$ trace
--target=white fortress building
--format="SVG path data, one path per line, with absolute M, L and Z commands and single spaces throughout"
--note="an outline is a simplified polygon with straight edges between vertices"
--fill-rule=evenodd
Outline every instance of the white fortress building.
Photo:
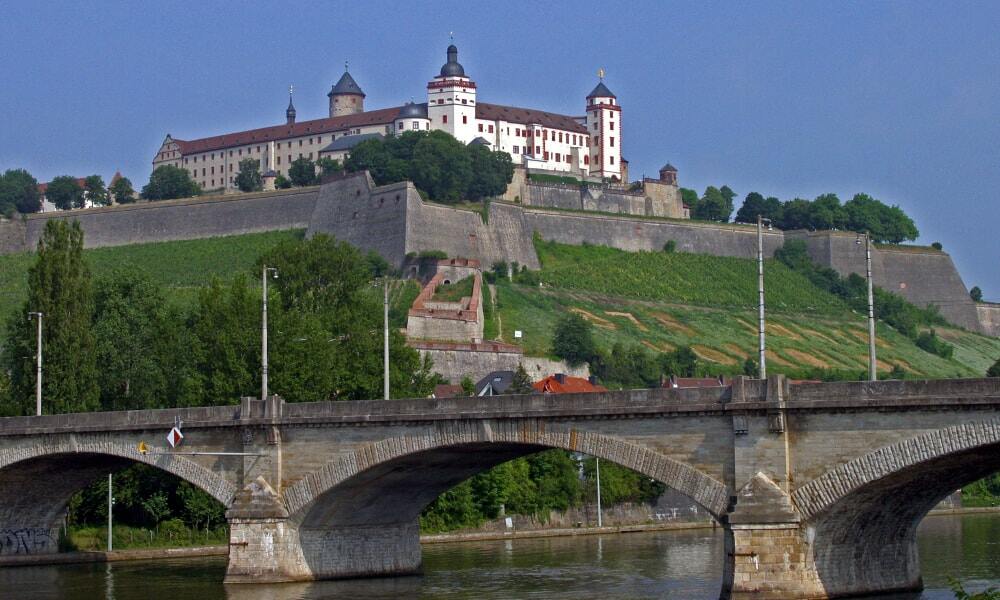
M 572 116 L 531 109 L 490 104 L 478 101 L 476 84 L 458 61 L 458 48 L 451 44 L 447 50 L 447 62 L 427 85 L 427 103 L 407 103 L 403 106 L 366 111 L 364 105 L 365 93 L 347 71 L 329 91 L 329 117 L 298 122 L 290 97 L 285 124 L 191 140 L 177 139 L 168 134 L 153 160 L 153 168 L 163 165 L 174 165 L 188 170 L 194 180 L 205 189 L 233 189 L 240 161 L 249 157 L 260 160 L 262 172 L 272 171 L 287 175 L 291 162 L 302 157 L 316 160 L 323 156 L 342 159 L 357 142 L 376 136 L 398 135 L 406 131 L 443 130 L 465 144 L 478 143 L 509 153 L 515 164 L 538 170 L 561 172 L 571 175 L 598 177 L 617 182 L 627 181 L 627 162 L 621 156 L 622 111 L 616 97 L 601 80 L 587 97 L 584 115 Z

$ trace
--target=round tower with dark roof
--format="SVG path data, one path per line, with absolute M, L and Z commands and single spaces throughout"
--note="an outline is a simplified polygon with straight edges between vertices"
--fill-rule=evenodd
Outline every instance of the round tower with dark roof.
M 623 167 L 621 153 L 621 108 L 615 95 L 604 83 L 604 69 L 598 71 L 600 81 L 586 98 L 586 124 L 590 137 L 590 174 L 612 181 L 622 181 Z
M 441 68 L 439 73 L 427 85 L 427 114 L 432 127 L 445 131 L 464 143 L 468 143 L 476 137 L 476 84 L 467 76 L 463 66 L 458 61 L 458 48 L 452 43 L 446 50 L 447 61 Z
M 345 63 L 345 72 L 328 93 L 329 103 L 329 114 L 331 118 L 364 112 L 364 102 L 365 94 L 349 72 Z

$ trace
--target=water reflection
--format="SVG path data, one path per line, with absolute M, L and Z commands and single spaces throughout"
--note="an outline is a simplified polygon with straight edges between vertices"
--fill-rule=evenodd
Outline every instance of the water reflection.
M 222 585 L 225 557 L 103 564 L 50 566 L 0 569 L 0 599 L 147 600 L 161 596 L 211 600 L 427 599 L 478 598 L 664 598 L 716 600 L 720 588 L 723 547 L 721 532 L 710 530 L 686 531 L 425 545 L 423 576 L 267 585 Z M 918 532 L 925 584 L 929 589 L 920 595 L 896 596 L 897 600 L 953 600 L 953 596 L 947 589 L 947 576 L 958 576 L 970 591 L 1000 584 L 1000 515 L 972 515 L 963 517 L 935 517 L 926 520 Z

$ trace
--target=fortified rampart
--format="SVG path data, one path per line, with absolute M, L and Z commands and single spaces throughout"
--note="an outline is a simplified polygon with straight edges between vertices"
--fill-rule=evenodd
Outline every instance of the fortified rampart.
M 366 173 L 335 178 L 320 187 L 242 195 L 135 204 L 60 213 L 33 214 L 22 220 L 0 222 L 0 253 L 32 250 L 48 219 L 78 219 L 84 227 L 88 247 L 208 237 L 306 227 L 310 235 L 324 231 L 365 250 L 374 250 L 393 264 L 402 265 L 407 254 L 439 249 L 448 255 L 476 259 L 487 268 L 495 261 L 517 262 L 533 269 L 540 266 L 531 240 L 535 231 L 544 239 L 570 244 L 600 244 L 630 251 L 659 251 L 667 241 L 674 240 L 678 251 L 745 258 L 756 257 L 756 231 L 753 227 L 539 208 L 497 201 L 491 203 L 486 221 L 477 212 L 423 202 L 411 183 L 405 182 L 377 187 Z M 898 293 L 918 305 L 936 304 L 949 321 L 972 330 L 985 331 L 978 314 L 993 314 L 989 308 L 978 311 L 949 255 L 933 249 L 873 247 L 873 274 L 876 285 Z M 764 235 L 764 252 L 769 256 L 789 238 L 805 239 L 813 260 L 843 274 L 864 272 L 864 249 L 853 234 L 840 232 L 768 231 Z
M 1000 304 L 996 303 L 977 303 L 976 307 L 980 324 L 984 333 L 1000 338 Z

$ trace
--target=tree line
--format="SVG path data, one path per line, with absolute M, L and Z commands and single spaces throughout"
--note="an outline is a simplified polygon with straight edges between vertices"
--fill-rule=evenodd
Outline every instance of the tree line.
M 215 281 L 197 290 L 197 300 L 187 308 L 168 302 L 165 290 L 140 271 L 123 267 L 93 281 L 83 253 L 83 232 L 77 222 L 49 221 L 39 242 L 37 260 L 29 270 L 27 300 L 8 321 L 0 371 L 10 382 L 0 386 L 0 415 L 32 413 L 35 375 L 35 325 L 24 318 L 28 311 L 44 312 L 43 342 L 46 360 L 43 393 L 46 413 L 138 409 L 238 403 L 240 397 L 260 392 L 260 304 L 259 271 L 236 275 L 230 282 Z M 270 347 L 272 391 L 292 401 L 371 398 L 380 395 L 382 326 L 379 294 L 369 285 L 373 277 L 385 274 L 389 266 L 375 254 L 364 255 L 348 244 L 321 234 L 309 239 L 281 243 L 259 258 L 257 264 L 278 267 L 281 276 L 269 286 L 271 328 L 275 331 Z M 427 396 L 436 382 L 431 363 L 407 346 L 401 332 L 390 331 L 391 380 L 394 397 Z
M 95 174 L 85 177 L 82 186 L 77 178 L 68 175 L 58 176 L 46 185 L 45 198 L 60 210 L 69 210 L 75 208 L 82 208 L 88 204 L 95 206 L 107 206 L 113 202 L 121 204 L 135 202 L 135 194 L 130 179 L 123 177 L 117 178 L 110 186 L 106 186 L 104 180 L 100 175 Z M 39 188 L 39 183 L 26 169 L 9 169 L 0 175 L 0 214 L 10 219 L 15 212 L 25 214 L 39 212 L 42 208 L 42 194 Z
M 897 205 L 888 205 L 866 194 L 860 193 L 854 195 L 851 200 L 843 203 L 835 193 L 822 194 L 811 201 L 799 198 L 783 202 L 774 196 L 765 197 L 758 192 L 749 192 L 735 216 L 735 222 L 756 223 L 758 215 L 769 220 L 773 226 L 783 230 L 803 229 L 816 230 L 846 230 L 870 233 L 875 242 L 896 244 L 915 239 L 920 235 L 912 219 Z M 728 222 L 733 212 L 736 193 L 724 184 L 721 188 L 709 185 L 700 198 L 694 190 L 682 188 L 681 193 L 684 204 L 689 207 L 692 219 L 722 222 Z

